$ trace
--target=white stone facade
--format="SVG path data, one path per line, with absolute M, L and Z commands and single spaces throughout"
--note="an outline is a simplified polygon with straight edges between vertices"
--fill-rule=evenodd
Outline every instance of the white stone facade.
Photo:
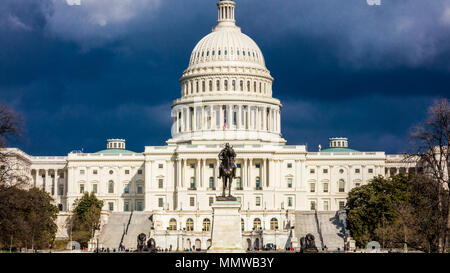
M 361 152 L 349 149 L 349 141 L 345 138 L 332 138 L 328 149 L 322 149 L 318 152 L 311 152 L 303 145 L 286 145 L 281 133 L 281 102 L 272 97 L 272 78 L 265 65 L 263 54 L 254 41 L 243 33 L 235 24 L 233 1 L 218 1 L 219 15 L 218 23 L 211 33 L 201 40 L 192 52 L 189 65 L 181 77 L 181 98 L 174 100 L 172 107 L 172 137 L 165 146 L 146 146 L 144 152 L 138 153 L 125 150 L 125 141 L 120 139 L 108 140 L 107 149 L 96 153 L 72 153 L 62 157 L 29 156 L 19 150 L 15 150 L 28 164 L 28 170 L 33 186 L 44 189 L 52 195 L 62 211 L 62 215 L 71 210 L 74 201 L 82 196 L 83 192 L 96 192 L 97 196 L 104 201 L 104 210 L 118 212 L 136 210 L 153 212 L 154 234 L 158 247 L 186 248 L 197 244 L 203 249 L 210 245 L 211 204 L 221 191 L 222 184 L 218 179 L 218 154 L 226 141 L 233 145 L 237 155 L 236 162 L 238 167 L 232 191 L 241 203 L 243 244 L 247 249 L 247 240 L 254 242 L 256 238 L 282 246 L 290 236 L 290 226 L 295 226 L 295 212 L 311 210 L 326 211 L 336 211 L 344 206 L 348 192 L 355 187 L 366 184 L 375 176 L 403 172 L 416 171 L 414 164 L 404 162 L 402 155 L 387 155 L 383 152 Z

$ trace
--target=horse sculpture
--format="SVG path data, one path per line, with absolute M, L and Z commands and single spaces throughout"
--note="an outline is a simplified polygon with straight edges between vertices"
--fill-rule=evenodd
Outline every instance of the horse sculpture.
M 142 233 L 137 236 L 137 250 L 138 252 L 142 252 L 144 250 L 146 241 L 146 234 L 144 233 Z
M 309 233 L 306 236 L 301 238 L 300 241 L 301 246 L 300 251 L 302 253 L 315 253 L 319 251 L 315 245 L 315 239 L 313 235 Z
M 223 183 L 223 191 L 222 195 L 220 199 L 234 200 L 235 199 L 231 194 L 231 187 L 233 180 L 235 176 L 236 166 L 234 163 L 234 159 L 236 156 L 236 154 L 231 146 L 227 142 L 224 149 L 219 153 L 219 159 L 221 160 L 221 164 L 219 170 L 219 176 Z M 225 191 L 228 186 L 228 197 L 225 196 Z

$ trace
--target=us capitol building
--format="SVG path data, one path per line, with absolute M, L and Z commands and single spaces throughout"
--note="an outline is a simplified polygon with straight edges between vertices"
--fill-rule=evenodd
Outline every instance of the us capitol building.
M 128 248 L 136 248 L 136 235 L 143 232 L 155 239 L 158 247 L 176 250 L 195 248 L 206 249 L 211 243 L 212 212 L 211 205 L 222 191 L 222 183 L 218 178 L 219 153 L 225 143 L 230 143 L 236 152 L 237 169 L 232 192 L 241 203 L 241 224 L 244 248 L 253 249 L 272 242 L 280 249 L 298 245 L 298 239 L 308 233 L 314 234 L 318 247 L 338 248 L 344 245 L 343 219 L 338 211 L 344 208 L 348 192 L 353 188 L 366 184 L 377 175 L 389 176 L 396 173 L 421 171 L 414 164 L 405 162 L 402 155 L 388 155 L 383 152 L 362 152 L 351 149 L 347 138 L 330 138 L 328 148 L 312 152 L 304 145 L 287 145 L 282 136 L 280 119 L 282 104 L 272 96 L 273 78 L 266 67 L 263 54 L 256 43 L 235 24 L 235 1 L 221 0 L 218 4 L 218 22 L 211 32 L 198 42 L 191 54 L 188 68 L 183 73 L 181 79 L 181 97 L 173 101 L 171 137 L 164 146 L 146 146 L 144 152 L 134 152 L 126 149 L 126 142 L 122 139 L 109 139 L 104 150 L 93 153 L 73 152 L 61 157 L 31 156 L 15 148 L 9 148 L 27 165 L 26 169 L 34 187 L 45 189 L 54 199 L 60 210 L 57 237 L 70 238 L 70 216 L 74 201 L 82 196 L 84 192 L 94 192 L 104 203 L 101 228 L 96 233 L 94 240 L 104 247 L 117 248 L 121 242 Z

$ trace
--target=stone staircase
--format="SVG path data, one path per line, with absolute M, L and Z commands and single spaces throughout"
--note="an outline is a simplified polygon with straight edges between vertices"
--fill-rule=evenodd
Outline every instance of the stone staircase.
M 327 245 L 328 250 L 333 251 L 339 248 L 343 251 L 344 243 L 343 225 L 339 222 L 339 218 L 336 211 L 331 212 L 327 211 L 323 212 L 318 212 L 318 217 L 320 228 L 322 235 L 324 245 Z
M 136 211 L 132 212 L 114 212 L 109 215 L 107 223 L 103 227 L 100 232 L 99 239 L 99 247 L 114 249 L 118 250 L 121 240 L 127 249 L 136 249 L 137 245 L 137 236 L 141 233 L 145 233 L 148 240 L 152 223 L 149 218 L 153 214 L 150 212 L 141 212 Z
M 149 218 L 153 213 L 149 212 L 134 211 L 128 228 L 127 232 L 124 237 L 123 242 L 126 248 L 132 249 L 136 249 L 137 245 L 137 236 L 141 233 L 146 234 L 148 241 L 152 224 Z
M 114 249 L 118 249 L 120 243 L 125 229 L 128 223 L 131 213 L 132 212 L 112 212 L 109 216 L 107 222 L 100 231 L 99 238 L 99 247 Z
M 328 250 L 332 251 L 337 250 L 338 246 L 342 251 L 344 243 L 342 226 L 339 221 L 337 212 L 333 211 L 321 211 L 317 212 L 311 211 L 298 211 L 296 213 L 295 236 L 299 239 L 309 233 L 311 233 L 315 238 L 315 244 L 320 251 L 323 246 L 327 246 Z

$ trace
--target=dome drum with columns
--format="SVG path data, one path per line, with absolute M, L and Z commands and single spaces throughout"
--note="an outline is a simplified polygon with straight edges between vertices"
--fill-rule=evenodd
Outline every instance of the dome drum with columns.
M 188 68 L 184 72 L 180 80 L 181 86 L 181 98 L 174 101 L 172 108 L 173 125 L 172 130 L 172 138 L 167 143 L 196 143 L 216 141 L 221 143 L 225 140 L 251 143 L 268 142 L 276 144 L 282 144 L 286 142 L 281 136 L 280 114 L 282 105 L 278 99 L 272 98 L 272 87 L 273 79 L 265 65 L 263 54 L 255 42 L 249 37 L 241 32 L 240 28 L 236 26 L 234 14 L 235 2 L 231 1 L 218 1 L 218 21 L 212 32 L 199 41 L 192 52 Z

